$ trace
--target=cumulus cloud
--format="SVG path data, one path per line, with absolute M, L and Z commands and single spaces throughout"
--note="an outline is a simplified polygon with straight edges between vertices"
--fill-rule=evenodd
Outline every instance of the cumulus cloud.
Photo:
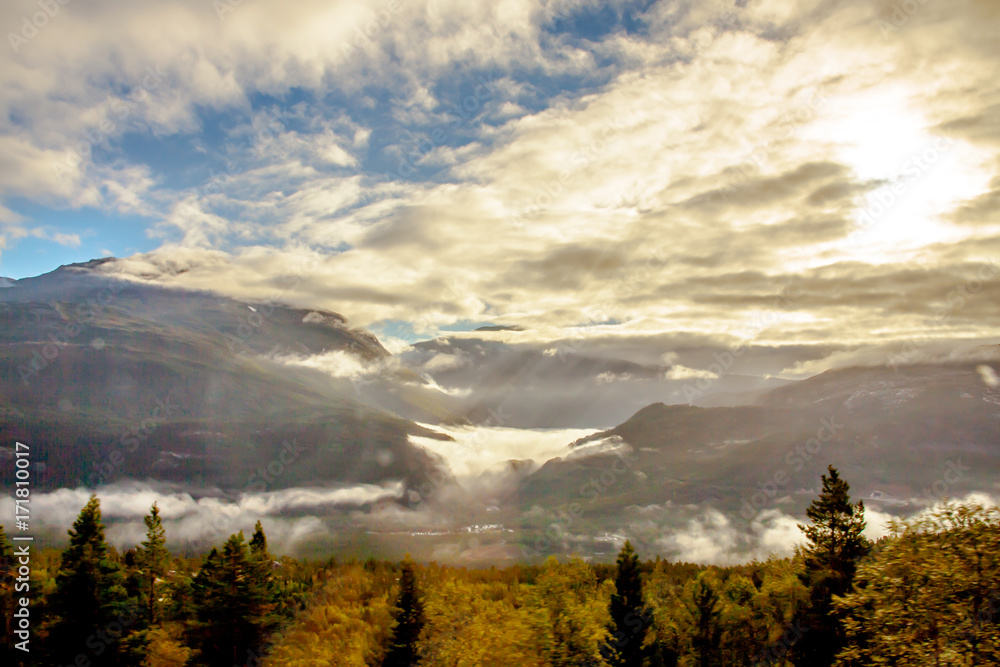
M 669 557 L 689 562 L 729 565 L 753 559 L 765 559 L 771 555 L 790 556 L 796 546 L 804 542 L 804 536 L 798 528 L 796 519 L 774 509 L 763 511 L 749 524 L 734 522 L 725 514 L 713 508 L 707 508 L 700 511 L 681 526 L 672 528 L 654 544 Z
M 242 4 L 222 14 L 197 0 L 128 6 L 102 0 L 62 11 L 28 41 L 0 55 L 0 82 L 9 93 L 0 104 L 0 218 L 21 226 L 0 231 L 7 252 L 29 227 L 13 201 L 141 215 L 162 247 L 121 262 L 127 272 L 145 279 L 259 299 L 296 265 L 315 260 L 289 299 L 300 305 L 347 313 L 360 326 L 403 321 L 428 337 L 455 323 L 489 321 L 521 325 L 540 338 L 688 331 L 779 344 L 860 346 L 925 336 L 982 339 L 997 328 L 997 280 L 976 279 L 977 267 L 999 251 L 996 101 L 986 96 L 1000 72 L 989 29 L 997 10 L 989 0 L 959 0 L 944 7 L 924 4 L 901 26 L 892 25 L 893 2 L 613 3 L 608 29 L 582 35 L 564 29 L 593 15 L 594 3 L 569 1 L 389 3 L 383 6 L 352 1 Z M 0 10 L 0 22 L 16 27 L 35 4 L 9 3 Z M 179 168 L 134 147 L 142 142 L 176 151 Z M 60 228 L 46 238 L 74 244 L 71 232 Z M 113 17 L 117 38 L 108 40 L 104 28 Z M 166 26 L 151 38 L 148 25 Z

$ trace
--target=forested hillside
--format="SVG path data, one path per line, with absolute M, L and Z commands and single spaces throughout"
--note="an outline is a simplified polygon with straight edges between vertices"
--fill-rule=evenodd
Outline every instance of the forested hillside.
M 30 581 L 32 638 L 30 655 L 13 648 L 17 566 L 9 541 L 2 535 L 3 664 L 172 667 L 188 665 L 257 667 L 401 665 L 651 666 L 854 665 L 996 665 L 1000 659 L 1000 511 L 994 508 L 946 503 L 912 521 L 894 526 L 894 534 L 874 544 L 864 538 L 864 507 L 850 502 L 848 485 L 831 467 L 819 496 L 807 510 L 804 545 L 795 556 L 724 567 L 641 559 L 626 541 L 615 565 L 591 564 L 579 558 L 498 569 L 455 568 L 432 563 L 365 561 L 307 563 L 273 556 L 260 522 L 248 542 L 241 531 L 199 558 L 172 558 L 156 504 L 146 519 L 147 539 L 122 554 L 105 542 L 99 499 L 91 498 L 74 523 L 66 551 L 34 553 Z

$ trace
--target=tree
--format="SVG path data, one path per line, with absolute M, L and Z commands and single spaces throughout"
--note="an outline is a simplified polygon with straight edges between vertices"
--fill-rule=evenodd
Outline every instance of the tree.
M 804 550 L 806 573 L 826 573 L 837 577 L 838 595 L 849 590 L 859 562 L 869 551 L 871 545 L 863 535 L 866 524 L 864 517 L 864 505 L 861 500 L 855 505 L 850 504 L 849 484 L 840 478 L 837 470 L 832 465 L 828 467 L 829 475 L 822 475 L 823 491 L 807 510 L 807 515 L 812 522 L 810 526 L 800 526 L 810 543 Z
M 178 624 L 169 623 L 157 627 L 149 631 L 149 641 L 143 667 L 184 667 L 190 657 L 191 649 L 183 643 L 182 633 Z
M 265 560 L 269 558 L 267 548 L 267 540 L 263 530 L 261 522 L 258 520 L 255 525 L 255 529 L 249 544 L 250 552 Z
M 975 504 L 946 504 L 908 521 L 893 521 L 892 536 L 878 553 L 859 567 L 853 593 L 834 599 L 835 608 L 845 617 L 846 645 L 838 656 L 838 665 L 849 666 L 1000 665 L 1000 510 Z
M 651 624 L 652 615 L 644 603 L 642 582 L 639 569 L 639 560 L 630 542 L 626 541 L 616 561 L 617 567 L 615 583 L 615 590 L 612 594 L 609 606 L 611 621 L 609 628 L 610 638 L 605 642 L 602 653 L 606 661 L 616 667 L 639 667 L 642 663 L 644 652 L 643 644 L 647 630 Z
M 170 555 L 166 547 L 165 531 L 162 525 L 157 504 L 153 502 L 149 515 L 143 519 L 147 528 L 146 538 L 137 549 L 136 558 L 136 564 L 141 571 L 145 587 L 144 593 L 147 598 L 148 622 L 151 627 L 157 621 L 155 612 L 157 599 L 156 586 L 157 579 L 165 576 L 170 565 Z
M 54 661 L 60 664 L 73 664 L 79 655 L 84 654 L 93 666 L 116 665 L 120 645 L 120 640 L 136 620 L 137 611 L 129 606 L 124 586 L 124 575 L 105 540 L 99 500 L 92 495 L 69 531 L 70 544 L 63 553 L 51 602 L 52 621 L 48 644 L 51 648 Z
M 422 603 L 417 595 L 413 564 L 407 555 L 402 564 L 400 579 L 400 589 L 393 615 L 394 627 L 389 642 L 389 649 L 382 663 L 383 667 L 409 667 L 417 663 L 417 642 L 424 623 Z
M 863 502 L 851 505 L 849 493 L 849 484 L 840 478 L 837 470 L 831 464 L 828 468 L 829 475 L 822 475 L 822 492 L 806 511 L 812 525 L 799 527 L 806 535 L 808 543 L 802 550 L 804 569 L 801 578 L 809 590 L 809 600 L 799 619 L 805 632 L 793 650 L 793 662 L 797 665 L 813 667 L 828 667 L 844 645 L 844 636 L 839 620 L 833 615 L 832 598 L 846 594 L 851 590 L 859 562 L 869 553 L 871 543 L 862 535 L 866 525 Z
M 719 651 L 721 636 L 721 628 L 719 620 L 721 609 L 721 602 L 717 592 L 713 577 L 705 571 L 701 571 L 687 587 L 685 605 L 693 623 L 693 631 L 692 643 L 698 667 L 711 667 Z
M 531 606 L 537 610 L 536 634 L 547 665 L 562 667 L 600 664 L 601 647 L 607 633 L 607 601 L 594 569 L 578 557 L 562 565 L 554 556 L 549 556 L 534 586 Z
M 13 616 L 15 609 L 15 584 L 14 580 L 15 568 L 14 552 L 1 524 L 0 526 L 0 619 L 2 619 L 2 628 L 3 636 L 0 640 L 0 658 L 4 664 L 13 664 L 14 654 L 13 644 L 15 640 L 13 621 Z
M 249 553 L 242 531 L 228 538 L 221 553 L 214 547 L 195 577 L 192 586 L 195 601 L 197 622 L 191 634 L 193 643 L 200 651 L 199 664 L 222 667 L 244 664 L 252 660 L 258 660 L 263 650 L 266 637 L 275 622 L 273 614 L 274 598 L 267 566 Z

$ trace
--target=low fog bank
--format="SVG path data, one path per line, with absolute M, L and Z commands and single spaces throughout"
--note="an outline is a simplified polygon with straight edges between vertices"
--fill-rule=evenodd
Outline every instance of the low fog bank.
M 46 542 L 65 545 L 65 534 L 92 493 L 99 496 L 109 541 L 120 549 L 128 549 L 145 539 L 143 519 L 154 502 L 158 503 L 171 550 L 187 553 L 203 552 L 241 529 L 247 536 L 260 519 L 276 554 L 325 558 L 330 556 L 363 558 L 369 555 L 395 559 L 410 551 L 417 559 L 465 564 L 504 564 L 578 555 L 588 560 L 610 562 L 626 539 L 631 539 L 643 557 L 729 566 L 772 556 L 790 556 L 805 540 L 797 525 L 806 519 L 779 508 L 767 508 L 748 520 L 707 505 L 652 504 L 626 506 L 609 518 L 568 517 L 564 508 L 533 506 L 525 510 L 516 495 L 498 498 L 495 486 L 479 482 L 504 475 L 492 472 L 486 455 L 475 463 L 462 464 L 470 476 L 444 481 L 425 496 L 414 497 L 400 482 L 339 488 L 297 488 L 265 493 L 228 496 L 214 489 L 184 489 L 171 485 L 143 482 L 122 483 L 96 489 L 64 489 L 32 495 L 32 531 Z M 893 520 L 911 518 L 934 508 L 904 507 L 877 507 L 866 503 L 866 536 L 873 540 L 890 533 Z M 955 501 L 1000 507 L 1000 496 L 973 491 Z M 504 455 L 523 452 L 530 433 L 523 440 L 503 439 L 510 444 Z M 13 499 L 0 498 L 0 512 L 13 517 Z M 542 441 L 554 447 L 556 434 L 543 434 Z
M 793 555 L 795 548 L 806 541 L 797 524 L 809 522 L 806 518 L 793 516 L 775 508 L 762 511 L 749 521 L 739 517 L 731 517 L 713 508 L 687 508 L 695 514 L 681 525 L 664 532 L 662 526 L 653 519 L 667 510 L 667 506 L 654 506 L 639 508 L 629 507 L 627 515 L 634 520 L 629 523 L 628 532 L 645 537 L 655 545 L 659 554 L 671 560 L 718 565 L 733 565 L 756 559 L 762 560 L 772 555 L 783 557 Z M 865 504 L 865 537 L 874 540 L 891 534 L 891 522 L 918 518 L 941 507 L 942 501 L 916 512 L 908 511 L 892 512 Z M 982 492 L 972 492 L 951 501 L 1000 507 L 1000 497 Z
M 402 482 L 374 485 L 366 484 L 337 488 L 304 487 L 252 494 L 226 495 L 215 489 L 183 489 L 177 486 L 152 482 L 126 482 L 93 489 L 83 487 L 58 489 L 52 492 L 32 494 L 31 527 L 46 535 L 61 537 L 60 544 L 65 542 L 65 534 L 93 493 L 99 497 L 108 540 L 118 548 L 129 548 L 144 540 L 146 530 L 143 519 L 154 502 L 158 505 L 171 549 L 179 550 L 197 549 L 221 543 L 231 534 L 242 530 L 247 537 L 260 519 L 276 553 L 293 553 L 302 542 L 326 535 L 329 531 L 322 517 L 361 506 L 401 498 L 404 490 Z M 14 502 L 11 497 L 0 498 L 0 514 L 14 516 Z
M 493 473 L 506 469 L 508 462 L 517 461 L 540 465 L 551 459 L 569 456 L 572 442 L 594 433 L 596 429 L 525 429 L 501 427 L 472 426 L 454 427 L 434 425 L 423 425 L 429 429 L 445 433 L 453 438 L 453 442 L 418 436 L 410 436 L 410 441 L 438 458 L 452 475 L 468 483 L 485 473 Z

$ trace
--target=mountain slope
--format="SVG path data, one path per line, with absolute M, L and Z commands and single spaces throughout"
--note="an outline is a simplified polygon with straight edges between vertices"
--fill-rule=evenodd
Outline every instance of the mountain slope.
M 792 508 L 808 504 L 828 463 L 838 467 L 858 498 L 880 491 L 909 502 L 911 508 L 973 491 L 998 491 L 996 472 L 1000 467 L 1000 391 L 985 382 L 980 368 L 973 364 L 947 364 L 886 368 L 850 368 L 831 371 L 769 392 L 753 406 L 709 408 L 656 404 L 645 407 L 622 424 L 574 443 L 575 455 L 551 461 L 521 482 L 521 506 L 563 507 L 578 501 L 597 526 L 614 526 L 622 507 L 661 504 L 708 504 L 735 519 L 755 497 L 754 510 L 773 508 L 783 498 L 792 497 Z
M 286 487 L 307 484 L 357 484 L 402 480 L 411 485 L 422 482 L 435 465 L 427 456 L 408 442 L 410 433 L 446 438 L 363 402 L 351 383 L 270 360 L 273 355 L 343 353 L 364 363 L 390 356 L 371 333 L 349 328 L 337 313 L 305 311 L 278 304 L 245 304 L 211 294 L 170 289 L 121 280 L 101 272 L 102 261 L 64 267 L 44 276 L 16 281 L 0 291 L 0 404 L 0 436 L 5 445 L 16 439 L 32 444 L 34 461 L 46 464 L 38 482 L 46 487 L 82 484 L 92 486 L 126 477 L 174 480 L 233 489 Z M 265 474 L 269 467 L 281 474 Z

